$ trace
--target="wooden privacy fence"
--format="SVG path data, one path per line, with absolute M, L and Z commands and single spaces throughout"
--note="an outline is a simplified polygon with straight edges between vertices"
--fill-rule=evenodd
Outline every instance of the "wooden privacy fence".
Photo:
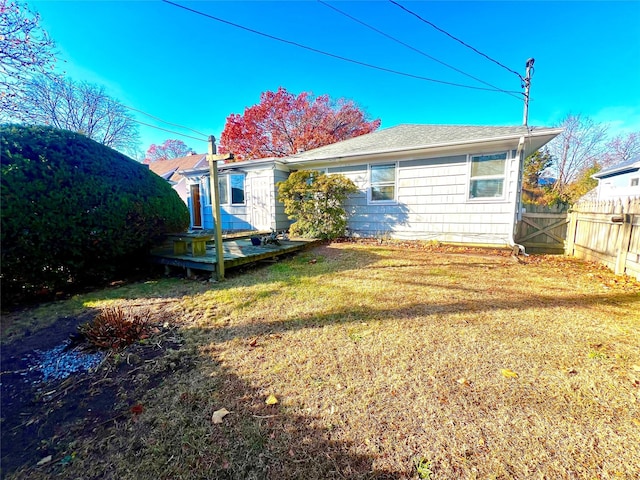
M 567 207 L 563 206 L 555 207 L 527 204 L 523 213 L 521 220 L 518 224 L 515 239 L 517 243 L 523 245 L 528 253 L 539 253 L 562 254 L 565 250 L 565 242 L 568 220 Z
M 606 265 L 617 274 L 625 274 L 636 277 L 640 281 L 640 197 L 623 201 L 593 202 L 585 202 L 574 205 L 570 211 L 565 254 L 584 259 L 597 261 Z

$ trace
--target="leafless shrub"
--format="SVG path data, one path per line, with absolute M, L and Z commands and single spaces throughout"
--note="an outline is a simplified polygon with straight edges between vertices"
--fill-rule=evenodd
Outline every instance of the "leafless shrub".
M 89 343 L 99 348 L 112 349 L 119 349 L 147 337 L 150 324 L 150 313 L 146 310 L 136 313 L 132 311 L 126 312 L 121 307 L 110 307 L 104 309 L 91 321 L 80 326 L 79 330 L 86 338 Z

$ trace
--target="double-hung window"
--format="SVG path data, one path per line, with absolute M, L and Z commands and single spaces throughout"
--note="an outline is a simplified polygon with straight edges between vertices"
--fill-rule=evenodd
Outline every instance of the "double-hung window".
M 370 200 L 372 203 L 377 202 L 394 202 L 396 199 L 396 166 L 395 162 L 390 164 L 384 164 L 370 165 Z
M 469 199 L 502 198 L 504 194 L 505 173 L 507 161 L 507 152 L 502 153 L 475 155 L 471 156 L 470 176 L 469 185 Z
M 223 175 L 218 178 L 218 185 L 220 200 L 220 204 L 241 205 L 245 204 L 245 174 L 229 174 L 227 175 Z

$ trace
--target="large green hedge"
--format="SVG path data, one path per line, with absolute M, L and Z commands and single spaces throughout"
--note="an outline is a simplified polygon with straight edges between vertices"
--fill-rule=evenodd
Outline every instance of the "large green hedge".
M 0 126 L 1 194 L 1 271 L 3 301 L 13 301 L 37 292 L 63 290 L 73 285 L 107 279 L 127 266 L 133 267 L 145 259 L 145 251 L 169 231 L 184 231 L 188 225 L 188 209 L 168 183 L 137 162 L 80 134 L 44 127 Z

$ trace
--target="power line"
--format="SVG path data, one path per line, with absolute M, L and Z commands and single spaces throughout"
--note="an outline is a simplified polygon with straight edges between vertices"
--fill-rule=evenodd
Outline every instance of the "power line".
M 231 22 L 197 10 L 173 2 L 169 0 L 162 0 L 162 2 L 228 25 L 259 35 L 274 40 L 301 48 L 309 51 L 370 68 L 411 78 L 464 88 L 487 91 L 497 91 L 493 88 L 487 88 L 468 85 L 445 81 L 403 72 L 363 62 L 327 52 L 289 40 L 278 37 L 247 27 Z
M 387 0 L 391 3 L 395 5 L 403 10 L 408 13 L 414 16 L 423 22 L 426 23 L 442 33 L 446 35 L 489 60 L 510 72 L 516 75 L 523 81 L 525 80 L 519 73 L 507 67 L 498 61 L 481 52 L 472 46 L 468 44 L 444 30 L 439 27 L 431 22 L 425 19 L 419 15 L 393 0 Z
M 482 80 L 432 56 L 423 51 L 408 44 L 370 25 L 335 7 L 321 0 L 316 0 L 321 4 L 366 27 L 422 55 L 453 70 L 477 81 L 493 88 L 494 90 L 502 92 L 520 100 L 519 96 L 515 95 L 516 93 L 521 95 L 521 92 L 514 92 L 505 90 Z
M 199 141 L 204 141 L 204 142 L 208 141 L 208 138 L 199 138 L 174 131 L 160 127 L 140 121 L 132 117 L 126 117 L 128 118 L 134 122 L 146 126 L 167 132 L 187 138 Z
M 185 126 L 169 122 L 160 118 L 150 114 L 138 109 L 123 104 L 119 104 L 128 109 L 142 114 L 149 117 L 166 124 L 176 127 L 191 131 L 197 134 L 208 138 L 208 135 L 206 134 Z M 188 138 L 193 138 L 192 136 Z

